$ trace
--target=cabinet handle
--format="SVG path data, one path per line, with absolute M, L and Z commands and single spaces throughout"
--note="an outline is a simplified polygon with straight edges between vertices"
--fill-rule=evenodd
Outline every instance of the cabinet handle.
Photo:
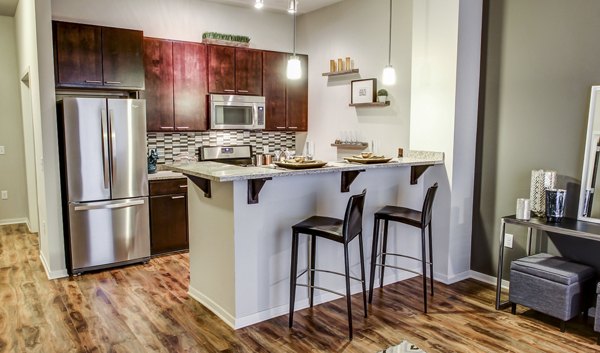
M 174 200 L 177 199 L 182 199 L 186 197 L 184 196 L 173 196 L 170 198 Z
M 172 127 L 162 126 L 159 128 L 167 130 L 166 129 L 172 130 L 174 128 Z
M 238 92 L 243 93 L 249 93 L 249 91 L 247 90 L 238 90 Z
M 102 82 L 103 81 L 95 80 L 86 80 L 83 82 L 88 83 L 94 83 L 101 84 Z
M 298 127 L 288 127 L 288 129 L 298 129 Z
M 186 188 L 189 186 L 185 185 L 181 185 L 178 187 L 182 188 Z
M 191 127 L 185 126 L 181 126 L 177 127 L 177 129 L 188 129 Z
M 235 92 L 235 90 L 227 89 L 222 90 L 225 92 Z
M 117 81 L 105 81 L 105 84 L 120 84 L 123 82 Z
M 285 129 L 285 127 L 276 127 L 276 129 Z

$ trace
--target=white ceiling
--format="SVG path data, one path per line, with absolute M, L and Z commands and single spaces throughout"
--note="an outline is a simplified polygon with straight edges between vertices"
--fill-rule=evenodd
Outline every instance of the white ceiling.
M 344 0 L 298 0 L 298 7 L 299 13 L 307 13 L 333 4 Z M 289 0 L 264 0 L 264 9 L 279 11 L 287 11 L 289 4 Z M 246 7 L 253 7 L 256 0 L 208 0 L 210 1 Z M 0 0 L 1 2 L 6 0 Z
M 14 16 L 15 12 L 18 2 L 18 0 L 0 0 L 0 15 L 3 16 L 10 16 L 10 17 Z

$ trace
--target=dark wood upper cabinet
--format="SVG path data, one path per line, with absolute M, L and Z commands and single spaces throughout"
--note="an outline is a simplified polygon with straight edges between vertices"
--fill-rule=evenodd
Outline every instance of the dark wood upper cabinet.
M 72 86 L 93 86 L 102 85 L 103 80 L 102 69 L 102 57 L 101 53 L 102 43 L 101 28 L 97 26 L 63 22 L 53 22 L 54 29 L 55 73 L 57 85 Z
M 116 28 L 102 27 L 102 49 L 103 67 L 104 85 L 108 87 L 140 89 L 144 88 L 143 42 L 143 32 L 140 31 Z
M 287 53 L 263 51 L 263 93 L 265 97 L 266 104 L 265 111 L 265 129 L 274 131 L 287 129 L 286 116 L 286 91 L 287 79 L 286 75 Z
M 175 130 L 180 131 L 199 131 L 208 129 L 207 106 L 207 95 L 208 91 L 207 74 L 207 49 L 204 44 L 185 42 L 173 42 L 173 58 L 174 90 L 175 94 L 174 101 L 174 112 Z
M 139 31 L 56 21 L 53 23 L 55 59 L 56 87 L 61 88 L 100 88 L 137 90 L 144 89 L 143 32 Z
M 262 52 L 258 50 L 237 48 L 235 54 L 235 73 L 236 93 L 240 94 L 255 95 L 262 95 L 263 91 L 263 79 L 262 72 L 263 60 Z
M 297 80 L 287 80 L 287 106 L 286 110 L 287 120 L 287 129 L 294 131 L 306 131 L 308 128 L 308 55 L 298 55 L 300 59 L 302 68 L 302 77 Z
M 233 94 L 236 92 L 235 85 L 235 47 L 217 46 L 208 46 L 208 73 L 209 91 L 210 93 L 225 94 Z
M 144 38 L 144 54 L 145 88 L 143 96 L 146 100 L 146 108 L 147 130 L 161 132 L 174 130 L 174 116 L 173 112 L 174 100 L 173 84 L 174 80 L 173 73 L 173 45 L 171 41 L 151 38 Z

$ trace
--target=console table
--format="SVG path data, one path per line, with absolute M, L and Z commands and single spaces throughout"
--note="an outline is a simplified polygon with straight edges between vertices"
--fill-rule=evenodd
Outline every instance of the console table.
M 528 227 L 527 238 L 527 256 L 531 255 L 531 240 L 532 230 L 535 229 L 571 237 L 583 238 L 595 241 L 600 241 L 600 224 L 565 218 L 559 223 L 547 222 L 545 218 L 532 218 L 529 220 L 516 219 L 515 215 L 500 218 L 501 224 L 497 282 L 496 303 L 496 310 L 507 307 L 510 302 L 501 300 L 501 287 L 503 270 L 504 254 L 504 243 L 507 224 Z

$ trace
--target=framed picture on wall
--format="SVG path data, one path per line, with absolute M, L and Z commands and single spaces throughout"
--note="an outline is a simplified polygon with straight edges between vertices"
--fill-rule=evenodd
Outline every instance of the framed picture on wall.
M 368 79 L 355 80 L 351 81 L 351 104 L 368 103 L 375 102 L 376 98 L 377 86 L 377 78 L 372 78 Z

